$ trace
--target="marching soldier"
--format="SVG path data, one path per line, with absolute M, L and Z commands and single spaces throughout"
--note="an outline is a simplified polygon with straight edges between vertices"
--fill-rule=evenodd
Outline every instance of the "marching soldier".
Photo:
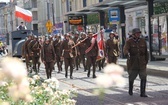
M 108 63 L 115 63 L 116 64 L 117 63 L 117 59 L 119 55 L 119 48 L 118 41 L 119 40 L 115 39 L 115 34 L 116 33 L 112 32 L 109 34 L 109 38 L 106 42 L 106 49 L 107 53 Z
M 145 90 L 146 90 L 146 77 L 147 79 L 146 67 L 148 62 L 148 58 L 147 45 L 144 39 L 142 38 L 140 38 L 141 32 L 139 28 L 135 28 L 132 30 L 132 34 L 133 34 L 131 38 L 127 40 L 125 45 L 124 48 L 124 54 L 128 57 L 127 60 L 127 68 L 129 76 L 129 95 L 133 95 L 133 85 L 135 78 L 136 80 L 136 78 L 138 74 L 141 80 L 140 91 L 141 92 L 140 95 L 142 97 L 147 97 Z
M 98 54 L 98 47 L 96 39 L 92 36 L 94 34 L 90 32 L 88 33 L 88 37 L 85 42 L 87 47 L 86 51 L 85 51 L 87 58 L 87 66 L 88 70 L 87 77 L 90 77 L 90 73 L 91 65 L 93 66 L 93 78 L 96 78 L 95 71 L 96 73 L 96 61 Z
M 68 73 L 68 68 L 70 65 L 70 79 L 73 79 L 73 68 L 74 58 L 75 58 L 77 54 L 76 47 L 74 48 L 72 48 L 75 44 L 73 40 L 72 41 L 69 34 L 66 34 L 65 36 L 65 40 L 63 40 L 61 48 L 61 52 L 63 59 L 64 57 L 65 71 L 65 76 L 67 79 Z
M 31 58 L 30 56 L 32 55 L 29 53 L 29 47 L 28 46 L 32 40 L 32 35 L 30 35 L 29 34 L 28 39 L 25 43 L 24 48 L 23 46 L 24 50 L 26 56 L 25 57 L 27 70 L 30 72 L 33 72 L 29 70 L 29 66 Z
M 61 37 L 62 36 L 57 35 L 55 36 L 56 40 L 53 41 L 53 44 L 56 56 L 56 61 L 58 69 L 58 73 L 60 73 L 62 70 L 62 65 L 63 61 L 61 59 L 61 50 L 60 52 L 61 49 L 60 48 L 62 44 Z
M 56 57 L 55 58 L 55 53 L 53 45 L 51 45 L 49 40 L 47 37 L 45 40 L 45 44 L 44 42 L 42 49 L 41 50 L 41 59 L 45 66 L 47 77 L 47 79 L 51 78 L 52 74 L 51 76 L 54 65 Z
M 30 46 L 30 51 L 32 54 L 33 67 L 35 72 L 36 72 L 36 75 L 39 71 L 40 63 L 39 58 L 40 60 L 40 56 L 41 46 L 40 44 L 37 36 L 34 36 L 34 40 L 31 42 L 29 46 Z
M 84 69 L 85 72 L 86 70 L 86 62 L 85 58 L 86 56 L 85 52 L 86 48 L 86 43 L 82 42 L 83 43 L 80 43 L 78 47 L 79 51 L 80 60 L 82 61 Z M 84 33 L 81 34 L 81 39 L 80 37 L 79 42 L 85 39 L 86 38 L 86 34 Z
M 78 70 L 79 64 L 79 51 L 78 46 L 76 47 L 77 51 L 77 55 L 74 60 L 75 64 L 76 70 Z M 74 35 L 74 36 L 73 40 L 76 45 L 79 39 L 79 32 L 76 32 Z

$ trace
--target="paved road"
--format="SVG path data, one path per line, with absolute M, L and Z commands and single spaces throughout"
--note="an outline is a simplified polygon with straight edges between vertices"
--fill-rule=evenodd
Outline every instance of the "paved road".
M 95 84 L 94 79 L 86 77 L 87 72 L 83 72 L 83 68 L 81 68 L 77 71 L 75 70 L 73 75 L 74 77 L 74 79 L 65 78 L 64 75 L 64 71 L 58 74 L 54 71 L 52 74 L 52 76 L 57 78 L 60 82 L 60 89 L 71 89 L 72 87 L 78 89 L 78 97 L 74 99 L 77 100 L 77 104 L 75 105 L 168 105 L 168 79 L 165 77 L 154 75 L 148 75 L 147 90 L 147 94 L 150 96 L 147 98 L 143 98 L 139 96 L 139 87 L 140 81 L 138 77 L 136 80 L 134 86 L 134 94 L 133 96 L 129 96 L 127 92 L 128 88 L 128 82 L 127 85 L 125 87 L 121 88 L 115 88 L 107 89 L 106 92 L 103 102 L 104 103 L 101 103 L 99 97 L 93 94 L 93 92 L 97 87 Z M 44 70 L 44 66 L 42 65 L 40 69 L 41 69 L 40 74 L 42 77 L 46 78 L 46 76 Z M 128 79 L 128 76 L 126 72 L 123 75 L 125 79 Z M 97 75 L 102 74 L 102 72 L 101 71 L 97 71 Z

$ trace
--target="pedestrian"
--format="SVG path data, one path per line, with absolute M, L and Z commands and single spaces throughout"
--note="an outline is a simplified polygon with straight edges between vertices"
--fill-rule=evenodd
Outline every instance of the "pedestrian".
M 146 91 L 146 87 L 147 75 L 146 68 L 148 61 L 148 59 L 149 55 L 148 57 L 147 46 L 146 41 L 142 38 L 140 38 L 141 32 L 139 28 L 134 28 L 132 31 L 132 38 L 131 38 L 127 40 L 125 45 L 124 48 L 124 53 L 127 57 L 127 68 L 129 76 L 129 95 L 133 95 L 133 87 L 134 81 L 136 78 L 138 74 L 141 80 L 140 87 L 140 96 L 143 97 L 149 97 L 146 94 L 145 89 Z
M 65 76 L 67 79 L 68 75 L 68 68 L 70 65 L 70 79 L 73 79 L 73 71 L 74 67 L 73 69 L 74 61 L 75 56 L 76 58 L 77 52 L 76 47 L 72 48 L 75 44 L 73 40 L 71 39 L 69 34 L 66 34 L 65 36 L 65 40 L 63 40 L 61 48 L 61 54 L 62 56 L 61 60 L 63 58 L 64 59 L 65 69 Z
M 109 34 L 109 38 L 106 42 L 106 49 L 107 53 L 108 63 L 115 63 L 116 65 L 117 61 L 119 54 L 119 45 L 118 41 L 115 36 L 116 36 L 114 32 L 112 32 Z
M 52 73 L 55 61 L 56 60 L 54 48 L 52 44 L 50 44 L 50 41 L 48 37 L 46 37 L 45 42 L 43 45 L 42 49 L 41 50 L 41 61 L 44 63 L 47 76 L 47 80 L 48 79 L 52 77 Z
M 94 34 L 92 32 L 88 32 L 88 37 L 85 42 L 86 44 L 87 50 L 86 48 L 85 54 L 86 52 L 87 62 L 87 71 L 88 69 L 87 77 L 90 77 L 91 65 L 93 66 L 93 76 L 91 77 L 96 78 L 96 73 L 95 75 L 96 69 L 96 61 L 98 54 L 98 47 L 97 43 L 96 38 L 95 39 L 92 35 Z

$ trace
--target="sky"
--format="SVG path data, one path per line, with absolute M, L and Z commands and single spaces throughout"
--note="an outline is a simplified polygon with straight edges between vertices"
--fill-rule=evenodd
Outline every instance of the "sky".
M 11 0 L 0 0 L 0 2 L 9 2 Z

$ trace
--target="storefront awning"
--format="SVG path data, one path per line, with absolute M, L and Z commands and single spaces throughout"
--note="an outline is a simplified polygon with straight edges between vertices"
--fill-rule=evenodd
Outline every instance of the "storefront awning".
M 147 1 L 145 0 L 103 0 L 105 1 L 95 4 L 85 7 L 80 10 L 72 11 L 68 12 L 65 14 L 66 16 L 71 15 L 78 15 L 87 14 L 94 13 L 99 11 L 106 10 L 110 8 L 116 8 L 114 7 L 124 6 L 125 8 L 126 9 L 135 7 L 140 6 L 147 5 Z M 163 2 L 168 0 L 154 0 L 154 2 Z
M 146 0 L 105 0 L 105 1 L 95 4 L 94 4 L 90 6 L 85 7 L 80 10 L 74 11 L 69 12 L 64 15 L 75 15 L 88 14 L 104 10 L 111 8 L 117 7 L 120 6 L 124 6 L 126 8 L 131 8 L 136 6 L 147 5 L 147 4 Z

